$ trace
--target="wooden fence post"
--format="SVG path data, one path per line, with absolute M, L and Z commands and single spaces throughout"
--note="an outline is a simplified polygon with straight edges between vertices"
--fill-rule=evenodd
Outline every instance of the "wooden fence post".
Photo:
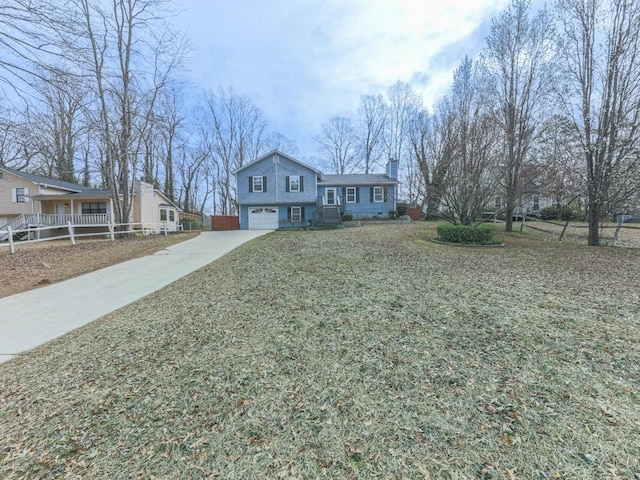
M 566 230 L 569 224 L 569 220 L 567 220 L 564 226 L 560 236 L 559 239 L 559 241 L 562 241 L 563 238 Z
M 71 221 L 68 221 L 67 224 L 71 242 L 72 245 L 76 245 L 76 240 L 75 242 L 73 223 L 72 225 Z
M 622 224 L 622 219 L 621 216 L 618 222 L 614 235 L 612 243 L 612 246 L 616 247 L 618 240 L 619 236 L 619 232 L 621 228 Z
M 15 252 L 14 242 L 13 237 L 13 232 L 11 226 L 8 226 L 8 237 L 10 254 L 14 254 Z

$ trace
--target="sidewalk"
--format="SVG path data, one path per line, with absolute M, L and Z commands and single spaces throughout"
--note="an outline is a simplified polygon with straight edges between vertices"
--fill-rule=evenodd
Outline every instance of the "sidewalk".
M 101 317 L 141 298 L 204 266 L 246 242 L 269 232 L 269 230 L 237 230 L 218 232 L 203 232 L 195 238 L 173 245 L 157 253 L 125 262 L 55 284 L 0 299 L 0 363 Z

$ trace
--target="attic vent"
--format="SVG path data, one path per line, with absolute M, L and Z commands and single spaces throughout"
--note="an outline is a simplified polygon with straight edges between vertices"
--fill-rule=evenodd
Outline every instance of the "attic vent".
M 276 153 L 273 157 L 273 162 L 274 164 L 278 164 L 279 162 L 279 157 Z

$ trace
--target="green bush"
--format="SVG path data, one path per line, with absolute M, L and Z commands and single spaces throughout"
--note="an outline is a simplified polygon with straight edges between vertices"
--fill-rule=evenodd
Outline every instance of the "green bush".
M 581 218 L 582 214 L 579 208 L 575 206 L 563 206 L 562 216 L 561 220 L 566 221 L 576 220 Z M 541 210 L 540 215 L 541 220 L 554 220 L 558 219 L 559 208 L 556 204 L 556 206 L 547 207 Z
M 444 224 L 438 226 L 437 231 L 439 240 L 450 243 L 471 244 L 487 245 L 498 244 L 499 240 L 495 236 L 495 232 L 494 228 L 488 225 L 471 226 L 467 225 L 456 225 Z
M 353 219 L 353 215 L 351 214 L 343 214 L 342 217 L 342 221 L 352 221 Z
M 194 230 L 202 230 L 203 228 L 203 222 L 190 217 L 184 217 L 181 221 L 183 228 L 183 230 L 187 231 Z

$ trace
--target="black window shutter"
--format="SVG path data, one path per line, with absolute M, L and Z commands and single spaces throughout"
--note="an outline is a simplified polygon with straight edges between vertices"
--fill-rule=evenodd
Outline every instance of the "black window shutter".
M 360 188 L 358 187 L 356 187 L 356 203 L 359 203 L 360 201 L 360 194 L 359 196 Z
M 387 187 L 383 187 L 383 193 L 384 197 L 383 198 L 384 202 L 387 202 Z
M 373 203 L 374 201 L 374 187 L 370 187 L 370 203 Z
M 292 217 L 292 209 L 291 207 L 287 207 L 287 217 L 289 222 L 291 221 Z
M 253 177 L 250 176 L 248 179 L 249 181 L 249 192 L 252 193 L 253 191 Z
M 265 176 L 263 176 L 263 192 L 267 193 L 267 177 Z
M 286 179 L 285 186 L 285 190 L 286 192 L 290 192 L 290 176 L 286 176 L 285 179 Z
M 305 220 L 305 207 L 301 207 L 301 221 L 304 222 Z
M 301 176 L 299 178 L 299 188 L 300 192 L 303 192 L 304 190 L 304 178 L 305 177 Z

